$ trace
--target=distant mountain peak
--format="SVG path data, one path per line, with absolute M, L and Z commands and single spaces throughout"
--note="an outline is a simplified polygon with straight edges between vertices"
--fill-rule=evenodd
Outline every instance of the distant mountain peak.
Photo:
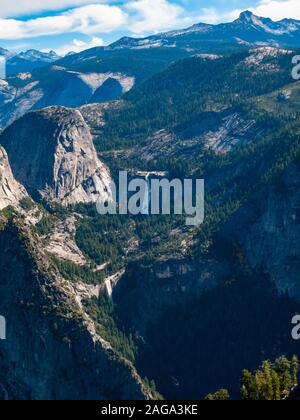
M 0 56 L 4 57 L 9 58 L 13 55 L 11 52 L 6 49 L 0 47 Z
M 256 17 L 251 11 L 247 10 L 243 12 L 242 12 L 239 17 L 238 20 L 241 22 L 249 22 L 253 20 L 253 17 Z
M 248 10 L 247 10 L 243 12 L 242 12 L 239 17 L 235 22 L 237 22 L 243 25 L 252 25 L 261 27 L 264 24 L 274 24 L 274 23 L 271 19 L 267 18 L 260 17 Z
M 30 49 L 21 53 L 17 56 L 19 57 L 26 60 L 33 61 L 39 61 L 50 62 L 58 60 L 60 58 L 54 51 L 46 52 L 42 52 L 34 49 Z
M 232 23 L 241 30 L 239 31 L 252 31 L 253 37 L 258 36 L 254 32 L 259 32 L 262 37 L 264 33 L 266 37 L 265 42 L 270 43 L 271 40 L 267 38 L 270 34 L 274 37 L 282 37 L 285 36 L 289 37 L 295 33 L 297 33 L 296 37 L 299 37 L 300 29 L 300 22 L 296 20 L 292 19 L 283 19 L 279 21 L 274 21 L 270 18 L 257 16 L 248 10 L 241 13 L 238 19 Z M 228 28 L 232 27 L 232 24 L 228 23 L 230 24 L 226 24 Z M 294 47 L 298 46 L 298 41 L 296 41 Z M 280 46 L 280 42 L 276 43 Z M 289 46 L 288 44 L 283 46 Z M 280 39 L 278 38 L 278 42 Z M 289 41 L 285 40 L 289 43 Z
M 256 15 L 247 9 L 246 11 L 242 12 L 236 22 L 239 22 L 244 24 L 249 23 L 259 26 L 263 24 L 268 25 L 271 27 L 277 27 L 289 25 L 293 24 L 296 25 L 300 24 L 300 21 L 294 19 L 288 18 L 283 19 L 279 21 L 274 21 L 270 18 L 266 17 L 261 17 Z

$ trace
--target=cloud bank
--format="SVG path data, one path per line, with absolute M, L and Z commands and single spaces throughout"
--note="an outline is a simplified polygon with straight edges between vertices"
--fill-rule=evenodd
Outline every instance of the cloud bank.
M 48 16 L 28 19 L 22 19 L 12 18 L 12 16 L 37 11 L 43 9 L 50 11 L 60 9 L 69 5 L 78 5 L 88 3 L 94 0 L 43 0 L 43 7 L 40 0 L 19 0 L 11 5 L 5 0 L 0 0 L 0 40 L 17 40 L 52 35 L 58 35 L 66 33 L 78 33 L 94 35 L 116 31 L 124 31 L 141 36 L 147 34 L 183 27 L 195 23 L 200 17 L 192 16 L 187 13 L 185 9 L 169 0 L 129 0 L 115 6 L 112 1 L 101 1 L 96 4 L 90 4 L 77 7 Z
M 73 8 L 86 5 L 89 5 L 93 2 L 90 0 L 18 0 L 12 1 L 4 0 L 0 0 L 0 17 L 4 18 L 10 18 L 22 16 L 28 16 L 45 12 L 49 12 L 65 10 L 69 8 Z M 97 0 L 97 3 L 105 3 L 107 4 L 111 2 L 110 0 Z
M 85 41 L 74 38 L 72 42 L 71 42 L 67 44 L 64 44 L 58 48 L 56 48 L 56 53 L 60 55 L 61 56 L 63 56 L 70 52 L 78 53 L 85 50 L 95 47 L 97 47 L 105 45 L 104 40 L 98 37 L 92 37 L 89 41 Z M 43 50 L 47 52 L 50 50 L 48 49 Z
M 23 39 L 49 35 L 57 35 L 65 33 L 73 33 L 94 34 L 103 32 L 107 33 L 121 28 L 128 22 L 128 16 L 120 7 L 101 4 L 99 5 L 89 5 L 78 8 L 53 16 L 43 17 L 32 19 L 26 21 L 14 19 L 0 19 L 0 39 L 5 40 L 10 40 Z
M 300 4 L 299 0 L 264 0 L 259 3 L 259 5 L 253 9 L 254 13 L 260 16 L 273 18 L 271 19 L 275 20 L 280 20 L 287 17 L 300 20 Z

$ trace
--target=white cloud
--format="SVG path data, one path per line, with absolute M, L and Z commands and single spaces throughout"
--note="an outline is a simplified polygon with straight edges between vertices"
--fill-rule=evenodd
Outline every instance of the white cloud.
M 258 16 L 269 17 L 274 20 L 280 20 L 284 18 L 291 18 L 300 20 L 300 4 L 299 0 L 262 0 L 256 7 L 251 9 L 254 13 L 258 15 Z
M 179 22 L 183 27 L 187 22 L 184 15 L 184 9 L 181 7 L 171 3 L 166 0 L 136 0 L 130 1 L 126 4 L 126 9 L 131 13 L 131 20 L 130 31 L 135 34 L 139 35 L 151 32 L 153 33 L 178 27 Z
M 108 33 L 118 30 L 125 29 L 131 33 L 139 36 L 182 27 L 187 26 L 196 22 L 195 18 L 188 17 L 183 8 L 167 0 L 130 0 L 122 6 L 118 6 L 106 4 L 93 4 L 76 8 L 51 16 L 41 17 L 27 20 L 9 19 L 0 18 L 0 39 L 5 40 L 17 40 L 49 35 L 59 35 L 65 33 L 80 33 L 94 35 L 92 34 Z M 32 7 L 36 0 L 30 2 Z
M 126 23 L 128 18 L 126 13 L 119 7 L 106 5 L 90 5 L 70 10 L 58 15 L 38 18 L 25 21 L 14 19 L 0 19 L 0 39 L 4 40 L 21 39 L 29 38 L 48 35 L 56 35 L 66 33 L 79 32 L 85 34 L 94 34 L 104 32 L 108 33 L 121 28 Z
M 224 21 L 222 22 L 229 20 L 228 17 L 220 14 L 217 9 L 213 8 L 205 8 L 201 9 L 201 14 L 199 18 L 199 22 L 201 22 L 211 24 L 220 23 L 218 22 Z
M 90 0 L 18 0 L 12 1 L 4 0 L 0 0 L 0 17 L 9 17 L 9 18 L 26 15 L 27 16 L 34 14 L 32 13 L 38 14 L 36 13 L 44 12 L 64 10 L 68 8 L 72 8 L 90 4 L 93 2 Z M 97 3 L 109 3 L 110 0 L 98 0 Z
M 56 49 L 57 54 L 63 56 L 70 52 L 73 52 L 78 53 L 85 50 L 95 47 L 103 46 L 104 45 L 104 41 L 102 39 L 97 37 L 93 37 L 88 41 L 84 41 L 76 39 L 73 39 L 72 43 L 66 44 L 65 44 Z M 48 49 L 43 51 L 48 52 L 51 51 Z

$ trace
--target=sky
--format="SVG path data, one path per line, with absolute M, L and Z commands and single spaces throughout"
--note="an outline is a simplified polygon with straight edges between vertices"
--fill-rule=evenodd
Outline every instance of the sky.
M 215 24 L 235 20 L 243 10 L 250 10 L 257 15 L 278 20 L 285 18 L 292 18 L 300 20 L 300 0 L 122 0 L 18 0 L 12 1 L 0 0 L 0 46 L 16 52 L 33 48 L 45 51 L 54 50 L 62 56 L 70 51 L 78 52 L 96 46 L 107 45 L 123 36 L 141 37 L 173 29 L 184 28 L 200 22 Z

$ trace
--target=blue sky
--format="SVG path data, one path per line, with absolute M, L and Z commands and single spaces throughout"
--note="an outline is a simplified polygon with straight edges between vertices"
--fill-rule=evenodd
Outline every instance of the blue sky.
M 18 0 L 12 1 L 0 0 L 0 46 L 17 51 L 35 48 L 42 50 L 48 50 L 53 49 L 62 54 L 72 51 L 80 51 L 95 46 L 108 44 L 125 35 L 140 37 L 167 30 L 186 27 L 199 22 L 215 23 L 231 21 L 237 17 L 241 11 L 248 9 L 260 16 L 270 17 L 276 21 L 286 17 L 300 20 L 300 0 L 125 0 L 121 1 L 109 0 Z

